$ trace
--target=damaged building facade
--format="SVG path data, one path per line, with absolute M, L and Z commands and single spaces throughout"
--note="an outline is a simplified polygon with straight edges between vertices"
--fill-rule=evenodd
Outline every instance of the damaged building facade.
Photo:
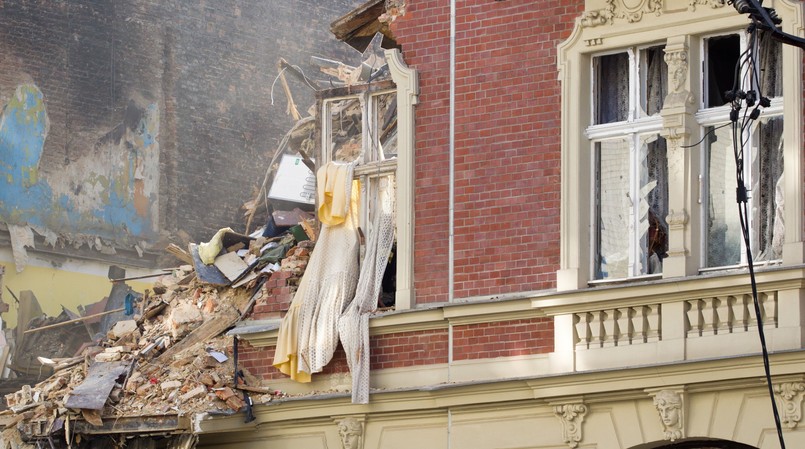
M 0 102 L 2 113 L 0 135 L 0 261 L 8 267 L 5 284 L 14 291 L 35 290 L 48 314 L 56 314 L 60 304 L 73 308 L 99 300 L 108 290 L 107 272 L 110 264 L 126 268 L 128 276 L 145 275 L 174 262 L 159 257 L 170 242 L 185 247 L 189 241 L 204 241 L 219 228 L 244 223 L 241 205 L 253 197 L 280 139 L 297 118 L 286 113 L 286 107 L 297 102 L 303 110 L 315 101 L 312 91 L 303 84 L 291 82 L 285 91 L 276 80 L 281 57 L 308 73 L 318 69 L 309 63 L 311 56 L 328 55 L 337 59 L 350 50 L 328 33 L 326 24 L 358 3 L 342 0 L 265 5 L 260 2 L 161 2 L 141 1 L 118 3 L 88 0 L 75 2 L 47 1 L 42 2 L 10 1 L 0 4 Z M 141 292 L 149 286 L 142 281 L 131 284 Z M 15 310 L 3 317 L 13 327 Z
M 412 188 L 412 200 L 397 194 L 397 213 L 412 213 L 413 241 L 402 245 L 398 236 L 408 230 L 398 216 L 396 255 L 411 251 L 412 278 L 398 277 L 396 311 L 376 313 L 369 319 L 370 397 L 367 405 L 350 402 L 349 350 L 341 353 L 309 384 L 292 382 L 272 366 L 278 334 L 273 303 L 282 291 L 256 308 L 252 326 L 236 326 L 244 365 L 290 396 L 255 409 L 255 420 L 245 425 L 242 416 L 206 417 L 198 422 L 201 447 L 424 447 L 779 448 L 764 372 L 757 326 L 735 205 L 735 170 L 729 122 L 729 101 L 722 96 L 733 85 L 735 64 L 747 46 L 756 44 L 761 59 L 757 81 L 771 102 L 746 136 L 746 184 L 751 191 L 750 239 L 755 259 L 761 318 L 771 362 L 772 389 L 788 447 L 802 445 L 803 350 L 802 61 L 800 49 L 765 39 L 753 43 L 746 33 L 748 18 L 720 0 L 610 1 L 590 0 L 583 2 L 456 2 L 452 12 L 448 2 L 371 2 L 333 24 L 334 33 L 347 41 L 384 27 L 399 49 L 387 53 L 401 115 L 415 110 L 411 135 L 400 120 L 397 133 L 411 137 L 410 144 L 397 143 L 397 188 Z M 776 10 L 785 32 L 803 36 L 803 4 L 781 0 L 763 4 Z
M 803 447 L 802 401 L 805 396 L 805 323 L 803 219 L 803 61 L 800 49 L 747 31 L 748 17 L 721 0 L 629 0 L 448 2 L 372 0 L 332 22 L 331 33 L 364 53 L 357 65 L 319 59 L 320 69 L 338 81 L 315 88 L 316 115 L 293 125 L 286 144 L 317 168 L 318 232 L 268 243 L 260 237 L 222 244 L 218 259 L 244 251 L 244 268 L 215 285 L 191 245 L 186 267 L 159 281 L 130 332 L 109 333 L 110 343 L 93 355 L 96 363 L 126 363 L 125 368 L 74 360 L 72 370 L 32 389 L 60 406 L 26 397 L 25 389 L 10 396 L 19 412 L 5 422 L 41 444 L 53 436 L 79 445 L 74 436 L 114 438 L 117 445 L 156 447 L 170 437 L 173 447 L 280 448 L 500 448 L 779 448 L 772 403 L 776 405 L 786 445 Z M 805 6 L 796 0 L 768 0 L 786 34 L 805 37 Z M 114 369 L 119 383 L 88 405 L 76 401 L 88 379 L 93 365 Z M 757 317 L 735 196 L 739 180 L 749 189 L 746 223 L 757 283 Z M 284 249 L 272 261 L 278 269 L 235 288 L 272 243 Z M 770 353 L 771 385 L 764 376 L 760 335 Z M 734 133 L 729 122 L 745 120 L 758 103 L 760 114 Z M 742 141 L 742 171 L 735 171 L 734 140 Z M 748 48 L 755 61 L 740 63 Z M 748 112 L 730 112 L 737 102 Z M 726 94 L 739 85 L 743 95 Z

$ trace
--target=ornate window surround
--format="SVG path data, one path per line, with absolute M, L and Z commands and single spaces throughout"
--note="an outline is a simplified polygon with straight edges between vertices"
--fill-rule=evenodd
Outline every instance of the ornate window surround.
M 591 120 L 592 84 L 590 67 L 592 55 L 638 45 L 665 42 L 670 75 L 676 70 L 684 77 L 679 91 L 668 96 L 661 114 L 663 119 L 663 135 L 668 141 L 669 188 L 669 257 L 664 261 L 663 278 L 696 275 L 701 267 L 701 209 L 698 203 L 701 148 L 682 148 L 701 139 L 701 129 L 694 115 L 699 108 L 701 69 L 700 42 L 704 35 L 746 29 L 748 18 L 719 0 L 587 0 L 584 14 L 578 18 L 572 35 L 558 47 L 558 66 L 562 97 L 561 117 L 562 127 L 561 248 L 560 268 L 557 274 L 557 290 L 585 289 L 592 278 L 590 241 L 592 209 L 591 196 L 592 163 L 589 141 L 584 132 Z M 785 124 L 783 133 L 784 145 L 785 244 L 783 250 L 783 265 L 799 264 L 805 262 L 805 248 L 803 244 L 802 89 L 802 55 L 799 49 L 787 45 L 783 47 L 784 101 Z M 775 0 L 765 2 L 764 6 L 775 8 L 783 23 L 783 31 L 803 36 L 803 5 L 799 1 Z

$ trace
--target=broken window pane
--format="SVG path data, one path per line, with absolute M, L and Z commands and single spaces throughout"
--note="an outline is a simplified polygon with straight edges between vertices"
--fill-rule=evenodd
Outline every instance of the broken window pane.
M 352 162 L 358 160 L 362 155 L 362 135 L 363 131 L 362 120 L 362 106 L 359 98 L 347 98 L 327 103 L 330 119 L 330 144 L 332 160 L 340 162 Z
M 604 124 L 628 120 L 629 98 L 629 56 L 626 52 L 615 54 L 595 57 L 593 62 L 595 78 L 595 111 L 594 124 Z
M 656 46 L 640 50 L 641 108 L 643 114 L 649 116 L 657 114 L 661 111 L 666 94 L 667 96 L 668 74 L 668 68 L 664 58 L 664 46 Z
M 375 160 L 386 160 L 397 156 L 397 123 L 396 92 L 391 92 L 373 96 L 374 103 L 376 112 L 373 117 L 374 123 L 372 130 L 377 130 L 376 135 L 372 137 L 372 141 L 379 145 L 376 151 Z
M 597 245 L 595 273 L 597 279 L 616 278 L 624 278 L 629 276 L 629 246 L 628 231 L 630 227 L 631 207 L 629 173 L 630 139 L 618 138 L 595 143 L 597 163 L 596 187 Z
M 668 213 L 668 180 L 667 147 L 665 138 L 655 135 L 641 137 L 641 169 L 639 223 L 641 270 L 639 274 L 657 274 L 662 272 L 662 261 L 666 257 L 668 248 L 668 226 L 666 220 Z
M 705 130 L 708 134 L 705 140 L 706 144 L 706 167 L 708 196 L 706 214 L 706 232 L 707 236 L 706 255 L 706 266 L 711 267 L 735 265 L 739 264 L 741 259 L 741 230 L 736 201 L 736 188 L 737 184 L 731 127 L 727 126 L 716 129 L 708 126 Z
M 596 184 L 596 215 L 597 219 L 596 238 L 597 247 L 595 269 L 596 279 L 614 279 L 662 272 L 662 262 L 666 255 L 668 246 L 668 227 L 665 219 L 668 214 L 668 187 L 666 143 L 664 138 L 654 134 L 638 137 L 637 164 L 632 164 L 633 143 L 635 136 L 600 141 L 595 144 L 597 165 Z
M 705 46 L 706 51 L 705 84 L 706 93 L 704 107 L 708 108 L 720 106 L 726 104 L 725 93 L 733 89 L 736 81 L 740 51 L 740 39 L 738 35 L 729 35 L 707 38 Z
M 757 231 L 758 241 L 754 252 L 757 260 L 779 260 L 782 256 L 782 247 L 784 242 L 783 195 L 783 170 L 784 166 L 783 157 L 783 117 L 779 116 L 760 121 L 757 132 L 759 149 L 757 166 L 759 174 L 757 185 L 753 186 L 753 205 L 758 214 L 757 223 Z

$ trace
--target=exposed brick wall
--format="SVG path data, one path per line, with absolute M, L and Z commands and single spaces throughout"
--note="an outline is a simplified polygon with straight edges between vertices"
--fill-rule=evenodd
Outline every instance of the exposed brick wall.
M 416 331 L 376 336 L 370 338 L 370 366 L 371 370 L 448 363 L 448 335 L 446 330 L 434 330 L 432 331 Z
M 247 369 L 252 374 L 265 380 L 288 378 L 285 375 L 272 366 L 276 347 L 272 346 L 255 348 L 247 342 L 239 341 L 239 365 Z M 345 373 L 349 372 L 346 355 L 340 343 L 332 359 L 321 373 L 315 374 L 313 376 L 321 376 L 330 374 Z
M 457 2 L 455 202 L 455 298 L 552 288 L 559 261 L 560 128 L 560 104 L 556 65 L 556 46 L 570 35 L 575 18 L 582 12 L 584 2 L 511 0 L 503 2 Z M 417 112 L 415 266 L 417 302 L 424 303 L 446 300 L 448 202 L 449 8 L 446 2 L 410 1 L 405 15 L 392 24 L 407 63 L 419 71 L 421 96 Z
M 262 287 L 262 294 L 256 301 L 250 317 L 252 319 L 258 320 L 276 318 L 280 318 L 288 309 L 298 286 L 298 278 L 293 276 L 291 272 L 283 271 L 279 271 L 272 274 Z
M 453 360 L 468 360 L 549 353 L 554 350 L 553 327 L 553 322 L 551 318 L 530 318 L 532 319 L 513 320 L 500 322 L 459 325 L 453 327 Z
M 43 93 L 51 125 L 39 168 L 43 177 L 59 176 L 63 169 L 78 157 L 91 151 L 99 138 L 121 123 L 127 103 L 133 99 L 159 106 L 160 230 L 172 233 L 180 229 L 188 232 L 195 241 L 206 241 L 215 230 L 228 225 L 241 230 L 244 222 L 240 205 L 253 196 L 253 190 L 263 181 L 267 162 L 294 120 L 285 114 L 286 98 L 278 83 L 274 87 L 274 105 L 271 92 L 280 56 L 300 67 L 310 76 L 322 77 L 309 60 L 314 55 L 353 62 L 357 54 L 330 34 L 329 23 L 361 2 L 357 0 L 293 0 L 288 2 L 183 0 L 179 1 L 143 0 L 112 2 L 101 0 L 8 0 L 0 2 L 0 104 L 4 104 L 19 83 L 34 83 Z M 315 101 L 310 89 L 289 78 L 296 103 L 302 113 Z
M 416 111 L 415 188 L 415 244 L 414 253 L 416 302 L 421 303 L 443 302 L 447 300 L 447 259 L 449 239 L 448 220 L 449 161 L 448 157 L 449 139 L 448 133 L 449 91 L 449 2 L 434 0 L 408 2 L 406 14 L 391 23 L 407 64 L 418 71 L 420 91 L 419 102 Z

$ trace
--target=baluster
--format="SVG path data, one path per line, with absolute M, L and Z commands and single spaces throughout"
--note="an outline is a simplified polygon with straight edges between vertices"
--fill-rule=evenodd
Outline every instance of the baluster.
M 700 301 L 702 322 L 701 331 L 701 335 L 713 335 L 716 324 L 714 321 L 715 317 L 714 306 L 714 298 L 704 298 Z
M 591 313 L 592 317 L 590 324 L 590 330 L 591 336 L 589 348 L 599 348 L 603 346 L 603 339 L 605 339 L 603 322 L 606 318 L 605 312 L 601 311 Z
M 748 295 L 743 295 L 744 301 L 746 305 L 748 318 L 747 321 L 747 330 L 753 330 L 757 329 L 757 318 L 753 300 L 751 294 L 746 294 Z M 763 314 L 762 305 L 761 307 L 761 319 Z
M 617 310 L 617 316 L 618 338 L 616 342 L 616 345 L 622 346 L 630 344 L 632 340 L 633 334 L 632 318 L 634 314 L 634 310 L 631 308 L 623 308 Z
M 647 327 L 646 332 L 646 342 L 655 342 L 661 340 L 661 330 L 660 326 L 661 318 L 661 305 L 657 304 L 645 306 Z
M 745 296 L 740 296 L 738 297 L 733 297 L 733 304 L 732 309 L 734 317 L 733 332 L 745 332 L 747 329 L 751 318 L 750 311 L 747 307 L 746 298 Z
M 777 295 L 775 291 L 770 294 L 764 293 L 760 293 L 759 296 L 764 314 L 764 328 L 776 328 L 777 324 Z
M 588 349 L 591 337 L 589 324 L 591 319 L 591 313 L 582 313 L 574 314 L 574 324 L 576 332 L 577 341 L 576 345 L 577 349 Z
M 724 331 L 732 333 L 740 331 L 742 324 L 740 321 L 739 311 L 737 310 L 738 306 L 735 296 L 728 296 L 722 300 L 722 304 L 726 304 L 726 308 L 727 310 L 726 314 L 727 325 Z
M 686 311 L 688 322 L 688 328 L 687 335 L 688 337 L 699 336 L 702 334 L 702 327 L 701 304 L 704 301 L 698 300 L 690 300 L 686 302 L 687 313 Z
M 730 332 L 731 326 L 731 315 L 730 311 L 729 298 L 715 298 L 714 306 L 715 334 L 726 334 Z
M 615 346 L 619 335 L 618 321 L 617 320 L 619 313 L 617 309 L 611 309 L 606 311 L 602 311 L 602 323 L 604 331 L 602 338 L 602 347 L 610 347 Z
M 647 327 L 648 325 L 646 315 L 647 313 L 645 305 L 640 307 L 632 308 L 632 324 L 633 330 L 632 339 L 632 343 L 642 343 L 646 342 L 647 334 Z

